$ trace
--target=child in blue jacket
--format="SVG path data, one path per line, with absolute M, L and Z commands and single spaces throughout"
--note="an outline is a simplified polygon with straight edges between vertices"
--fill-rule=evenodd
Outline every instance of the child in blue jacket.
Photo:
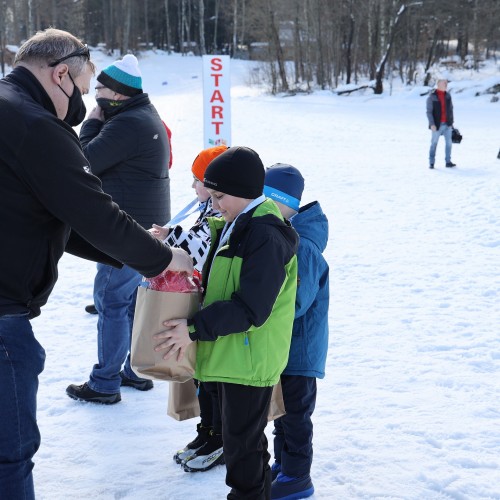
M 310 472 L 313 455 L 312 443 L 313 429 L 311 418 L 316 402 L 316 378 L 324 378 L 328 345 L 329 267 L 322 254 L 326 247 L 328 239 L 328 221 L 317 200 L 299 208 L 305 181 L 297 168 L 284 164 L 276 164 L 266 170 L 264 194 L 276 202 L 284 218 L 289 220 L 300 237 L 298 252 L 298 281 L 291 346 L 288 363 L 281 377 L 286 415 L 274 421 L 274 454 L 275 462 L 272 467 L 273 481 L 271 495 L 272 500 L 310 497 L 314 492 Z

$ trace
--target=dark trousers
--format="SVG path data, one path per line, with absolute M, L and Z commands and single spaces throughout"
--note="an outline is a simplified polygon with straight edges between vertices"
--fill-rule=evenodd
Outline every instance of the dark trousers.
M 226 466 L 226 484 L 232 488 L 227 498 L 231 500 L 239 499 L 266 500 L 270 498 L 271 480 L 267 439 L 264 432 L 267 422 L 267 418 L 272 391 L 272 387 L 257 387 L 226 383 L 218 383 L 219 398 L 221 406 L 223 447 Z
M 312 377 L 281 375 L 281 381 L 286 414 L 274 421 L 274 459 L 281 464 L 281 473 L 291 477 L 300 477 L 310 473 L 313 456 L 312 440 L 313 436 L 313 426 L 311 418 L 315 407 L 316 399 L 316 378 Z
M 222 425 L 217 384 L 216 382 L 194 382 L 197 383 L 198 393 L 198 397 L 200 408 L 200 412 L 201 424 L 205 427 L 212 427 L 215 434 L 221 434 Z

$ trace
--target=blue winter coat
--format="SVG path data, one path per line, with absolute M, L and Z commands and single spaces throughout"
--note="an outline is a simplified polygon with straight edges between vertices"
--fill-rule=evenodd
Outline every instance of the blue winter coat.
M 283 374 L 288 375 L 297 375 L 324 378 L 328 346 L 329 272 L 329 267 L 322 254 L 326 247 L 328 239 L 328 221 L 318 202 L 314 202 L 300 208 L 299 213 L 292 218 L 291 222 L 300 237 L 298 252 L 298 282 L 292 339 L 288 363 Z

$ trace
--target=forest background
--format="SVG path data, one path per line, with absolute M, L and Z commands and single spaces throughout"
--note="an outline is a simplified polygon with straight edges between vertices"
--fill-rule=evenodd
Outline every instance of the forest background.
M 17 46 L 38 30 L 52 26 L 70 31 L 91 46 L 100 47 L 111 56 L 144 50 L 161 50 L 186 54 L 202 55 L 210 53 L 227 54 L 237 58 L 263 60 L 266 70 L 262 72 L 271 92 L 308 92 L 315 88 L 328 89 L 342 88 L 346 92 L 368 87 L 380 95 L 388 79 L 399 78 L 404 85 L 428 85 L 434 83 L 433 67 L 468 68 L 478 72 L 486 60 L 497 57 L 500 49 L 500 0 L 173 0 L 0 0 L 0 62 L 3 75 L 6 64 L 10 65 Z

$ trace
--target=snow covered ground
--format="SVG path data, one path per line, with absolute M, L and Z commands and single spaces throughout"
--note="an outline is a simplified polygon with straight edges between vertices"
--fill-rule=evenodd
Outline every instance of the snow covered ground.
M 409 499 L 436 500 L 500 499 L 500 161 L 496 157 L 500 143 L 500 102 L 491 103 L 491 96 L 474 97 L 476 89 L 500 77 L 499 66 L 491 66 L 480 74 L 460 73 L 451 84 L 457 126 L 465 139 L 452 149 L 456 169 L 444 169 L 444 144 L 440 141 L 435 171 L 427 169 L 430 138 L 420 89 L 393 88 L 392 95 L 355 94 L 347 97 L 325 92 L 288 97 L 271 97 L 249 83 L 258 71 L 247 62 L 232 61 L 232 144 L 255 148 L 266 166 L 283 161 L 300 168 L 306 179 L 304 203 L 318 198 L 330 220 L 330 241 L 325 255 L 331 267 L 330 342 L 326 379 L 319 381 L 312 476 L 318 499 Z M 225 498 L 224 466 L 201 474 L 184 473 L 171 459 L 174 451 L 192 439 L 196 420 L 177 422 L 166 415 L 168 383 L 155 382 L 155 389 L 145 394 L 125 387 L 120 405 L 102 406 L 75 402 L 64 394 L 67 384 L 85 382 L 96 359 L 96 317 L 84 313 L 84 306 L 91 302 L 95 265 L 66 255 L 60 262 L 60 279 L 42 315 L 34 321 L 35 333 L 47 352 L 46 368 L 40 379 L 38 418 L 43 442 L 35 458 L 35 486 L 39 500 L 91 499 L 164 500 Z M 171 172 L 173 214 L 192 199 L 190 164 L 203 145 L 201 58 L 157 53 L 141 58 L 144 86 L 173 132 L 174 164 Z M 113 60 L 98 53 L 95 58 L 100 69 Z M 94 97 L 86 98 L 89 110 Z M 271 424 L 268 429 L 272 450 Z

